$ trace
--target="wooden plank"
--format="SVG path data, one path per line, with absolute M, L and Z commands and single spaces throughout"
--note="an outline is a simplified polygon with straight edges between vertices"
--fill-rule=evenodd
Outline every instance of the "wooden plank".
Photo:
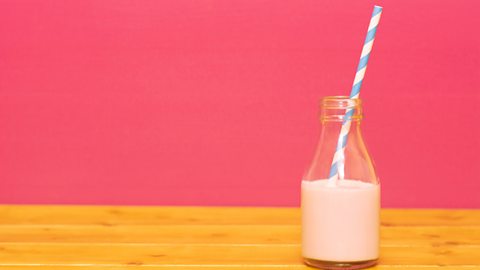
M 76 244 L 0 243 L 0 265 L 27 265 L 31 264 L 52 265 L 76 265 L 80 264 L 101 265 L 141 265 L 156 266 L 163 265 L 167 266 L 184 265 L 300 265 L 300 246 L 296 245 L 202 245 L 186 245 L 134 244 L 100 244 L 96 243 Z M 480 265 L 479 247 L 447 246 L 449 247 L 381 247 L 381 263 L 387 265 Z
M 243 244 L 263 243 L 266 244 L 295 244 L 300 242 L 300 226 L 283 225 L 139 225 L 135 226 L 127 225 L 110 226 L 86 225 L 44 225 L 38 226 L 0 225 L 0 242 L 73 242 L 134 243 L 174 243 L 179 244 L 206 243 L 215 244 L 213 243 L 226 244 L 230 243 Z
M 297 225 L 134 225 L 118 225 L 114 226 L 96 225 L 0 225 L 0 242 L 67 242 L 76 243 L 89 242 L 112 243 L 129 243 L 200 244 L 204 243 L 215 244 L 300 244 L 301 228 Z M 433 226 L 400 226 L 396 227 L 381 227 L 381 245 L 386 246 L 439 246 L 443 245 L 480 246 L 480 226 L 453 227 Z
M 390 246 L 447 246 L 451 245 L 466 246 L 477 246 L 480 250 L 480 226 L 450 226 L 408 226 L 384 227 L 381 227 L 381 245 Z
M 293 224 L 298 225 L 300 221 L 300 213 L 298 209 L 294 208 L 273 208 L 251 207 L 247 208 L 239 207 L 152 207 L 124 206 L 56 206 L 4 205 L 0 207 L 0 224 L 77 224 L 116 225 L 120 224 L 131 225 L 158 225 L 189 224 L 193 225 L 200 224 L 211 224 L 215 225 L 230 224 Z
M 124 206 L 34 206 L 2 205 L 0 209 L 0 224 L 77 224 L 116 225 L 120 224 L 129 225 L 167 225 L 171 224 L 186 225 L 220 225 L 224 224 L 235 225 L 249 224 L 276 225 L 300 225 L 300 210 L 296 208 L 234 207 L 146 207 Z M 480 210 L 472 210 L 412 209 L 383 209 L 381 216 L 383 226 L 480 226 Z
M 480 226 L 480 209 L 382 209 L 381 218 L 382 225 L 387 226 Z

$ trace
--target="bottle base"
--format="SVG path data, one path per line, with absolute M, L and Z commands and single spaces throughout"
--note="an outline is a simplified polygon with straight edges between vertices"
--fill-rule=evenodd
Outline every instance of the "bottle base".
M 326 261 L 314 259 L 307 258 L 303 258 L 304 263 L 308 265 L 309 266 L 322 269 L 335 270 L 343 270 L 347 269 L 349 270 L 358 269 L 362 269 L 370 267 L 376 265 L 378 261 L 378 259 L 369 260 L 363 261 L 341 262 L 333 261 Z

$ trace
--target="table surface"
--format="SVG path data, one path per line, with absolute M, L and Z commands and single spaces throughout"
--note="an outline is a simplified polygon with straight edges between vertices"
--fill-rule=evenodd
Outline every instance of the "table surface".
M 300 210 L 296 208 L 191 207 L 136 207 L 84 206 L 21 206 L 5 205 L 0 207 L 0 269 L 73 270 L 126 269 L 253 269 L 308 269 L 300 261 Z M 384 209 L 381 214 L 381 263 L 373 269 L 480 269 L 480 210 L 450 210 Z

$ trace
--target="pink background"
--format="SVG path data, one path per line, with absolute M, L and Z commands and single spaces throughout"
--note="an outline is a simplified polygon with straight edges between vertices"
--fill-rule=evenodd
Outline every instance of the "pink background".
M 138 1 L 113 0 L 91 1 L 12 1 L 0 2 L 0 203 L 159 204 L 186 205 L 266 205 L 299 206 L 299 185 L 303 172 L 311 157 L 318 134 L 317 106 L 320 96 L 349 93 L 373 4 L 384 5 L 384 12 L 362 90 L 365 108 L 364 134 L 382 181 L 383 207 L 480 207 L 480 179 L 476 170 L 479 163 L 480 41 L 480 1 L 416 1 L 322 1 L 224 0 Z

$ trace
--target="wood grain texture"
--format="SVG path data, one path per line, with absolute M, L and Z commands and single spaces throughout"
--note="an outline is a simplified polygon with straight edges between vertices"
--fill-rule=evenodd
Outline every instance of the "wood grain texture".
M 286 244 L 300 244 L 301 227 L 297 225 L 159 225 L 140 225 L 136 226 L 128 225 L 43 225 L 6 225 L 0 226 L 0 242 L 46 242 L 61 243 L 65 242 L 76 243 L 149 243 L 166 244 L 170 243 L 179 244 L 201 244 L 205 243 L 214 244 L 263 244 L 267 245 Z M 442 226 L 396 226 L 394 227 L 381 227 L 381 246 L 428 246 L 451 245 L 480 246 L 480 226 L 458 226 L 454 227 Z
M 0 261 L 5 264 L 34 264 L 40 261 L 46 264 L 90 264 L 94 263 L 105 264 L 134 265 L 203 265 L 228 264 L 239 265 L 245 264 L 254 265 L 296 265 L 301 263 L 300 250 L 300 245 L 268 245 L 254 244 L 250 245 L 232 244 L 219 245 L 199 244 L 136 244 L 126 243 L 122 244 L 88 243 L 3 243 L 0 247 L 1 252 Z M 478 256 L 478 247 L 448 246 L 414 247 L 416 246 L 400 247 L 381 247 L 382 264 L 393 265 L 439 264 L 444 265 L 480 265 L 480 256 Z
M 300 262 L 300 210 L 295 208 L 186 207 L 121 207 L 99 206 L 0 206 L 0 269 L 53 269 L 79 270 L 90 269 L 241 269 L 309 269 Z M 381 244 L 381 260 L 379 265 L 372 269 L 480 269 L 480 210 L 449 210 L 387 209 L 382 211 Z
M 115 224 L 146 225 L 198 224 L 207 225 L 241 225 L 248 224 L 257 225 L 262 224 L 269 225 L 273 224 L 282 225 L 300 225 L 300 212 L 299 208 L 233 207 L 151 207 L 125 206 L 121 207 L 115 206 L 30 206 L 4 205 L 0 207 L 1 224 L 86 224 L 111 225 Z M 444 226 L 480 226 L 480 210 L 404 209 L 383 209 L 381 214 L 382 226 L 396 226 L 400 225 L 409 226 L 427 225 Z

